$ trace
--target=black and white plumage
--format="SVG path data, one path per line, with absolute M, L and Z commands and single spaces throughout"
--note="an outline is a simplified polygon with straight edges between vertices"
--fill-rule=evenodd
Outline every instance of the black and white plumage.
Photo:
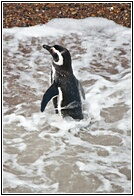
M 41 112 L 43 112 L 48 102 L 53 98 L 53 102 L 55 109 L 56 113 L 58 113 L 64 117 L 66 116 L 70 116 L 75 119 L 83 119 L 82 105 L 81 98 L 85 99 L 85 96 L 84 91 L 80 83 L 76 78 L 73 73 L 71 62 L 71 56 L 69 51 L 61 46 L 57 45 L 52 46 L 52 47 L 47 45 L 43 45 L 43 48 L 49 51 L 53 58 L 51 76 L 51 82 L 52 84 L 48 90 L 47 90 L 42 99 L 41 106 Z

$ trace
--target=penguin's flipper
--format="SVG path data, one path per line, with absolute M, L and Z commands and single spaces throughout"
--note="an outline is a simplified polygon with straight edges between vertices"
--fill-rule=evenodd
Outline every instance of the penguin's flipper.
M 50 86 L 50 87 L 45 93 L 43 96 L 41 103 L 41 112 L 43 112 L 46 106 L 50 100 L 54 97 L 58 95 L 58 88 L 55 82 Z

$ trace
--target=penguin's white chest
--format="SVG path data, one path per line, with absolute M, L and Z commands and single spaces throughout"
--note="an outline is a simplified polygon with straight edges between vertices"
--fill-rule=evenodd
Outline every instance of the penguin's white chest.
M 62 102 L 63 98 L 63 95 L 60 87 L 58 87 L 58 91 L 57 102 L 57 109 L 60 115 L 61 116 L 62 116 L 61 111 L 62 108 L 61 107 Z M 52 76 L 52 81 L 54 81 L 56 77 L 56 71 L 53 65 L 52 66 L 52 74 L 51 78 Z
M 58 87 L 58 93 L 59 91 L 58 98 L 58 104 L 57 102 L 58 107 L 59 108 L 57 108 L 60 115 L 61 116 L 62 116 L 61 111 L 62 107 L 61 109 L 61 104 L 63 99 L 63 95 L 60 87 Z
M 52 73 L 51 78 L 52 76 L 52 81 L 54 81 L 55 77 L 56 70 L 55 69 L 53 65 L 52 66 Z

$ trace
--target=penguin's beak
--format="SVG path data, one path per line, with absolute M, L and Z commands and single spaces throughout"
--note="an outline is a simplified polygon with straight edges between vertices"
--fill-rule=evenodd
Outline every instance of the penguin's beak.
M 51 47 L 47 45 L 43 45 L 43 48 L 47 50 L 51 53 Z

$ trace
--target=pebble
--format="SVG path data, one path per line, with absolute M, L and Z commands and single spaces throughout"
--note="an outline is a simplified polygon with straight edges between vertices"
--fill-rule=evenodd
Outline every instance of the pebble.
M 50 20 L 54 18 L 72 18 L 79 19 L 89 17 L 101 17 L 109 19 L 114 21 L 119 24 L 130 28 L 131 26 L 131 3 L 3 3 L 3 27 L 5 28 L 9 28 L 17 26 L 18 27 L 24 27 L 33 26 L 39 24 L 44 24 L 48 22 Z

